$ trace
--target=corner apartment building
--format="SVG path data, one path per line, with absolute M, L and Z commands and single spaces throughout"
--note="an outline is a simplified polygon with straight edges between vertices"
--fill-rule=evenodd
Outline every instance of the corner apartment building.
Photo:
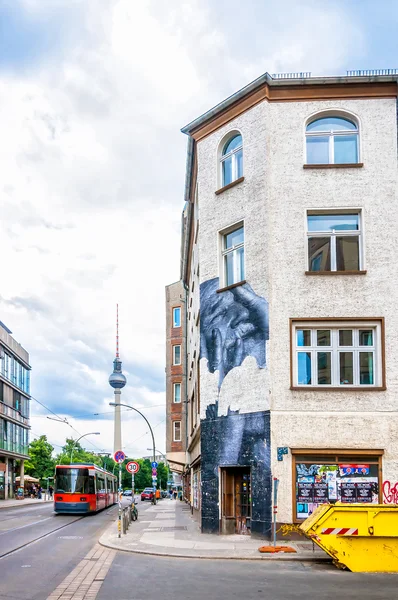
M 29 356 L 26 350 L 12 338 L 11 331 L 0 321 L 0 501 L 13 497 L 16 484 L 16 477 L 20 476 L 20 484 L 23 488 L 24 462 L 28 459 L 30 399 L 30 373 Z
M 166 287 L 166 453 L 174 484 L 180 485 L 186 462 L 186 355 L 186 291 L 182 281 L 178 281 Z
M 301 522 L 322 502 L 398 502 L 398 358 L 395 348 L 398 341 L 398 289 L 391 271 L 398 249 L 396 231 L 397 175 L 397 71 L 378 72 L 349 72 L 343 77 L 315 78 L 308 74 L 264 75 L 183 128 L 188 144 L 181 279 L 187 293 L 185 307 L 187 323 L 187 464 L 191 479 L 190 502 L 201 523 L 202 532 L 270 535 L 272 478 L 279 478 L 278 522 Z

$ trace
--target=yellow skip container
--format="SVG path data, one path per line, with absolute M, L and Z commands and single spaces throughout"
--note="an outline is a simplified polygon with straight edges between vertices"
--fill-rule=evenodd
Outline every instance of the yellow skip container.
M 300 526 L 300 530 L 333 558 L 334 564 L 340 568 L 347 568 L 354 572 L 398 572 L 398 505 L 353 504 L 337 503 L 331 505 L 325 504 L 318 507 Z

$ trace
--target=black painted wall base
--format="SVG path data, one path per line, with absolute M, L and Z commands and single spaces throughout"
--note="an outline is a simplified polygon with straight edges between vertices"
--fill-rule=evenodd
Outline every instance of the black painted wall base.
M 201 421 L 201 470 L 202 492 L 202 533 L 220 534 L 220 511 L 219 506 L 220 490 L 219 471 L 220 467 L 247 466 L 251 471 L 251 528 L 252 536 L 266 538 L 271 535 L 271 497 L 272 483 L 270 465 L 270 411 L 240 414 L 231 412 L 226 416 L 217 417 L 217 405 L 210 405 L 206 412 L 206 419 Z

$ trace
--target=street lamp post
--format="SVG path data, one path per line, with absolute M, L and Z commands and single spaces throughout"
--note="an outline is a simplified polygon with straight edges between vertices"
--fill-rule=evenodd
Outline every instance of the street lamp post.
M 70 465 L 72 462 L 73 452 L 76 445 L 82 438 L 87 436 L 90 435 L 100 435 L 100 432 L 92 432 L 84 434 L 74 441 L 72 446 L 70 458 Z
M 155 450 L 155 440 L 152 428 L 148 420 L 143 413 L 142 413 L 137 409 L 132 406 L 122 403 L 118 403 L 117 405 L 119 406 L 123 406 L 132 410 L 133 410 L 142 416 L 146 422 L 149 428 L 152 438 L 153 446 L 152 451 L 153 449 L 153 462 L 155 462 L 156 451 Z M 156 504 L 156 485 L 154 485 L 153 488 L 153 504 L 157 505 Z M 117 404 L 112 402 L 108 404 L 111 406 L 117 406 L 115 405 Z

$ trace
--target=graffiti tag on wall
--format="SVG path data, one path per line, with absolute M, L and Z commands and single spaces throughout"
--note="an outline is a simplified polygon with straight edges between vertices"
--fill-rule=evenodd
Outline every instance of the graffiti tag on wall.
M 385 480 L 383 484 L 383 503 L 386 504 L 398 504 L 398 482 L 394 483 L 396 484 L 391 483 L 389 480 Z
M 200 284 L 200 311 L 201 347 L 200 356 L 208 359 L 208 369 L 212 373 L 218 370 L 219 374 L 218 388 L 220 389 L 225 376 L 234 368 L 240 366 L 247 356 L 251 356 L 255 358 L 259 368 L 265 368 L 266 364 L 265 344 L 269 337 L 268 302 L 256 294 L 248 283 L 218 294 L 219 285 L 219 279 L 215 278 Z

